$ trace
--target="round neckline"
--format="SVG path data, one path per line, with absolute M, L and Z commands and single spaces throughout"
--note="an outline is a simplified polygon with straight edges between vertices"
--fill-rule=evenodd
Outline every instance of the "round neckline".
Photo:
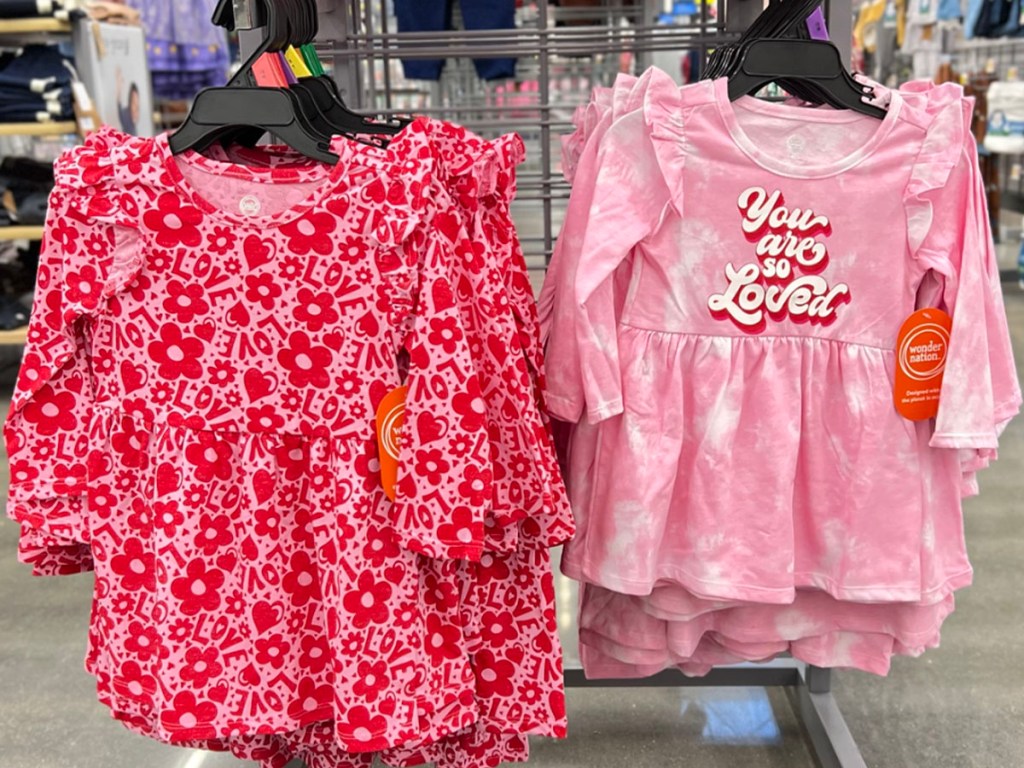
M 358 144 L 341 135 L 334 136 L 329 146 L 340 159 L 333 166 L 314 162 L 302 167 L 264 167 L 211 158 L 193 150 L 175 156 L 169 145 L 169 134 L 165 133 L 155 139 L 162 165 L 179 191 L 205 213 L 212 217 L 236 226 L 261 229 L 287 226 L 319 206 L 336 191 L 344 175 L 354 167 L 377 166 L 388 159 L 389 150 Z M 263 215 L 248 216 L 219 206 L 203 195 L 184 173 L 183 166 L 189 166 L 206 173 L 270 185 L 305 184 L 320 182 L 310 193 L 298 203 L 276 212 Z
M 856 122 L 866 118 L 858 113 L 842 110 L 805 108 L 763 101 L 750 96 L 744 96 L 734 102 L 729 98 L 727 77 L 714 80 L 714 96 L 721 117 L 734 144 L 757 165 L 775 174 L 796 178 L 821 178 L 835 175 L 850 170 L 869 156 L 884 142 L 894 128 L 902 106 L 902 99 L 896 91 L 892 91 L 892 99 L 885 116 L 881 119 L 869 139 L 851 153 L 826 163 L 807 164 L 787 162 L 776 154 L 763 150 L 740 125 L 737 110 L 753 112 L 782 120 L 836 124 Z

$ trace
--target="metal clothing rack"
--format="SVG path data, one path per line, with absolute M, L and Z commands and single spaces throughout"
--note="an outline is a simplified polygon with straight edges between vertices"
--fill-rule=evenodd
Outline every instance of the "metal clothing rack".
M 456 10 L 455 31 L 400 33 L 389 27 L 388 0 L 318 0 L 320 15 L 319 55 L 330 65 L 348 106 L 361 112 L 404 111 L 433 115 L 457 122 L 487 137 L 514 130 L 525 138 L 531 159 L 519 174 L 519 193 L 513 211 L 531 270 L 539 280 L 546 267 L 570 190 L 559 169 L 558 135 L 571 129 L 572 112 L 596 84 L 608 85 L 627 60 L 634 74 L 644 70 L 662 53 L 686 50 L 697 51 L 704 62 L 709 49 L 735 38 L 762 10 L 763 0 L 698 0 L 691 16 L 673 27 L 656 25 L 658 14 L 673 4 L 668 0 L 597 0 L 592 7 L 561 8 L 546 0 L 523 4 L 516 30 L 461 31 Z M 588 680 L 580 669 L 565 670 L 567 688 L 739 687 L 785 687 L 789 692 L 821 768 L 867 768 L 831 692 L 831 671 L 788 659 L 763 664 L 746 664 L 717 668 L 702 678 L 690 678 L 673 669 L 642 680 Z M 470 62 L 473 57 L 514 56 L 520 66 L 514 83 L 481 83 Z M 826 0 L 831 36 L 848 58 L 852 23 L 851 0 Z M 403 80 L 399 58 L 446 58 L 446 70 L 438 84 Z M 251 0 L 233 0 L 237 19 L 246 19 Z M 243 52 L 247 46 L 247 34 L 241 37 Z

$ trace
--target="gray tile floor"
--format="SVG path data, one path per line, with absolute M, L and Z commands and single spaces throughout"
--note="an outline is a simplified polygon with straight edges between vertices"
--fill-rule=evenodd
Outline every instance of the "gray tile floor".
M 976 571 L 975 584 L 960 596 L 956 613 L 947 621 L 942 647 L 919 659 L 899 659 L 886 680 L 852 671 L 835 674 L 836 697 L 870 767 L 881 768 L 1021 768 L 1024 763 L 1024 607 L 1021 575 L 1024 559 L 1024 419 L 1017 420 L 1005 435 L 1000 462 L 983 476 L 983 496 L 969 501 L 965 512 L 969 544 Z M 37 580 L 15 562 L 16 526 L 7 521 L 0 522 L 0 768 L 224 768 L 241 764 L 228 756 L 181 750 L 151 742 L 122 730 L 95 701 L 91 679 L 81 670 L 91 590 L 88 577 Z M 815 764 L 787 699 L 781 692 L 750 689 L 570 690 L 570 737 L 566 742 L 537 741 L 532 764 L 541 768 L 661 768 L 665 766 L 799 768 Z M 1019 361 L 1024 361 L 1024 295 L 1009 285 L 1007 301 Z M 572 585 L 564 581 L 557 589 L 569 664 L 574 664 Z M 9 391 L 10 370 L 18 364 L 9 351 L 0 360 L 4 391 Z M 6 462 L 0 480 L 6 488 Z

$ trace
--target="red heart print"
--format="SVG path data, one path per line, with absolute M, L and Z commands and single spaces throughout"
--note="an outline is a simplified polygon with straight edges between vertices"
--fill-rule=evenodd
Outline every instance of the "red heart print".
M 220 684 L 209 689 L 207 694 L 210 699 L 216 703 L 223 704 L 226 699 L 228 694 L 228 690 L 226 685 Z
M 227 312 L 227 320 L 234 325 L 241 327 L 248 327 L 251 319 L 248 311 L 246 307 L 242 302 L 238 302 Z
M 440 231 L 454 244 L 458 239 L 460 224 L 458 217 L 454 214 L 445 212 L 437 215 L 435 219 L 436 224 Z
M 487 346 L 493 358 L 497 361 L 502 362 L 506 360 L 508 356 L 508 348 L 496 334 L 489 334 L 487 338 Z
M 448 428 L 447 421 L 442 417 L 438 418 L 429 413 L 420 413 L 417 418 L 416 425 L 418 434 L 423 443 L 428 443 L 441 439 L 447 434 Z
M 214 338 L 216 331 L 216 327 L 212 321 L 208 321 L 194 327 L 196 335 L 208 343 Z
M 179 470 L 175 468 L 173 464 L 169 463 L 163 463 L 158 466 L 157 471 L 157 478 L 156 482 L 158 495 L 163 496 L 170 494 L 179 489 L 181 485 L 181 475 Z
M 146 379 L 145 370 L 135 365 L 129 361 L 126 360 L 121 362 L 120 369 L 122 381 L 126 393 L 130 393 L 144 386 Z
M 366 312 L 357 322 L 357 327 L 361 334 L 370 337 L 375 337 L 379 331 L 379 324 L 373 312 Z
M 436 311 L 440 312 L 450 308 L 456 303 L 450 287 L 447 281 L 443 279 L 437 279 L 432 286 L 432 296 L 435 306 Z
M 401 566 L 396 564 L 386 568 L 384 573 L 386 580 L 396 585 L 401 582 L 405 574 L 405 569 Z
M 231 572 L 237 563 L 237 557 L 233 552 L 229 552 L 218 557 L 216 563 L 218 568 L 226 572 Z
M 248 535 L 242 544 L 242 553 L 245 558 L 250 561 L 255 561 L 259 556 L 259 551 L 255 541 Z
M 240 682 L 252 688 L 257 687 L 261 682 L 261 677 L 258 671 L 253 664 L 249 664 L 240 674 Z
M 255 235 L 251 235 L 244 240 L 243 249 L 247 264 L 250 270 L 254 270 L 270 262 L 273 256 L 273 252 L 272 248 L 273 242 L 269 240 L 265 241 Z
M 376 179 L 365 188 L 365 194 L 368 199 L 377 204 L 383 203 L 386 198 L 387 191 L 380 179 Z
M 249 368 L 244 375 L 244 380 L 245 388 L 251 402 L 255 402 L 272 394 L 277 390 L 277 378 L 272 374 L 265 374 L 257 369 Z
M 267 470 L 258 470 L 253 477 L 253 485 L 258 501 L 262 504 L 267 502 L 273 496 L 276 485 L 274 479 Z
M 340 351 L 344 338 L 343 333 L 335 331 L 325 335 L 323 338 L 325 344 L 331 349 L 336 352 Z
M 371 384 L 370 389 L 370 397 L 372 406 L 375 411 L 379 407 L 381 402 L 388 393 L 392 389 L 379 380 L 374 380 Z
M 282 621 L 284 612 L 282 607 L 279 603 L 273 605 L 266 601 L 259 601 L 254 605 L 252 613 L 254 622 L 259 633 L 263 634 L 274 627 Z

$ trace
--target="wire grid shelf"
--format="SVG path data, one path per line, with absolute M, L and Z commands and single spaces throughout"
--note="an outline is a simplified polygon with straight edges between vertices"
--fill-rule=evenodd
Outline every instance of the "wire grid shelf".
M 399 112 L 423 114 L 459 123 L 487 138 L 515 130 L 527 145 L 527 161 L 519 170 L 518 196 L 512 211 L 535 283 L 539 282 L 551 254 L 570 191 L 561 171 L 560 135 L 571 132 L 574 108 L 587 101 L 594 86 L 610 86 L 619 72 L 638 74 L 655 62 L 674 75 L 680 75 L 682 59 L 692 50 L 704 62 L 709 49 L 736 37 L 725 28 L 725 0 L 709 0 L 692 4 L 690 14 L 676 14 L 671 25 L 657 23 L 667 4 L 659 0 L 597 0 L 588 6 L 559 7 L 545 0 L 526 4 L 518 10 L 515 30 L 469 31 L 462 28 L 458 2 L 454 2 L 452 31 L 399 33 L 388 0 L 338 0 L 321 4 L 321 56 L 333 63 L 335 76 L 349 105 L 362 113 Z M 472 58 L 516 57 L 518 70 L 514 79 L 486 82 L 477 77 Z M 447 61 L 439 82 L 405 79 L 400 59 L 439 59 Z

